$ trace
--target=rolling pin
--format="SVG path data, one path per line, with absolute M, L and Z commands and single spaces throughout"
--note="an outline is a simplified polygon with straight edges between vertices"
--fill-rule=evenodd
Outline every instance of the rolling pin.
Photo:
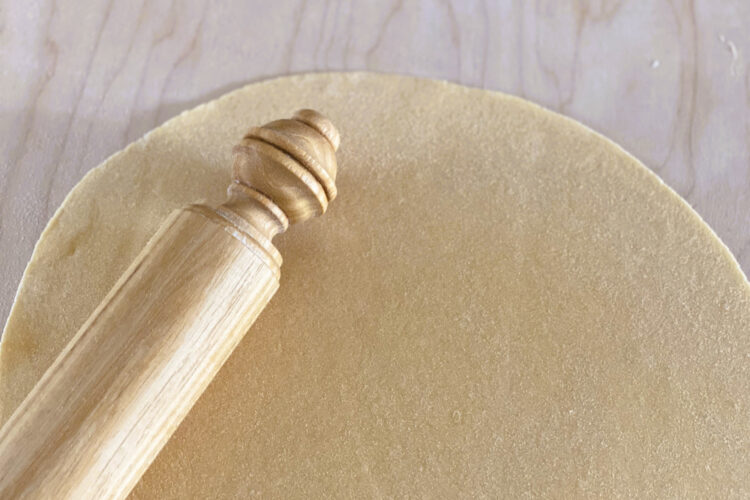
M 293 223 L 324 213 L 330 200 L 335 197 L 336 153 L 340 136 L 330 121 L 313 110 L 300 110 L 290 119 L 275 121 L 250 130 L 234 150 L 233 181 L 228 190 L 228 201 L 215 208 L 199 204 L 187 206 L 171 214 L 65 348 L 0 431 L 0 498 L 122 498 L 126 497 L 279 287 L 281 256 L 270 240 Z

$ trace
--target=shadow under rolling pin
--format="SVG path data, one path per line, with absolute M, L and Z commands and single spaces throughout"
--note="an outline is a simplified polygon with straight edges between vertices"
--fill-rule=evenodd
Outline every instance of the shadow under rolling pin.
M 229 199 L 218 207 L 191 205 L 171 214 L 54 362 L 0 431 L 0 498 L 122 498 L 126 497 L 279 287 L 281 257 L 270 240 L 293 223 L 324 213 L 330 200 L 335 197 L 336 157 L 340 136 L 329 120 L 313 110 L 299 110 L 292 119 L 275 121 L 251 130 L 235 148 L 234 182 L 228 187 Z

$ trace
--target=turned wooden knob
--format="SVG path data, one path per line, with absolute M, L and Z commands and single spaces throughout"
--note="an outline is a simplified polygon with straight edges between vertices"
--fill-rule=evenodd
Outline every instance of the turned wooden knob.
M 300 110 L 292 118 L 274 121 L 260 127 L 252 128 L 234 149 L 235 155 L 233 174 L 236 183 L 253 189 L 266 196 L 280 208 L 290 223 L 302 221 L 325 212 L 329 202 L 336 197 L 335 181 L 337 170 L 335 153 L 339 143 L 339 133 L 329 120 L 314 110 Z
M 290 223 L 296 223 L 324 213 L 337 193 L 335 182 L 337 171 L 336 152 L 340 142 L 340 136 L 335 126 L 325 117 L 316 111 L 307 108 L 296 112 L 291 119 L 278 120 L 249 130 L 238 145 L 234 147 L 233 181 L 228 190 L 229 200 L 215 210 L 250 235 L 255 242 L 265 250 L 277 266 L 281 266 L 281 257 L 271 243 L 273 236 L 286 230 Z
M 271 242 L 275 235 L 285 231 L 291 223 L 299 222 L 324 213 L 329 203 L 337 194 L 335 182 L 337 171 L 336 153 L 341 139 L 336 128 L 326 117 L 314 110 L 304 109 L 296 112 L 291 119 L 276 120 L 260 127 L 253 127 L 234 148 L 233 182 L 228 189 L 229 200 L 214 210 L 245 233 L 255 244 L 263 249 L 270 260 L 269 265 L 281 266 L 281 256 Z

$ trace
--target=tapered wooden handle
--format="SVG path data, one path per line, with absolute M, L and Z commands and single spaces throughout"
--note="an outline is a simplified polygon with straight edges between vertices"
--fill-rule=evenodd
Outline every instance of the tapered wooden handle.
M 0 498 L 125 498 L 278 288 L 281 258 L 270 239 L 293 222 L 324 212 L 335 191 L 337 133 L 330 122 L 314 111 L 302 110 L 291 120 L 281 120 L 250 131 L 235 151 L 235 183 L 229 188 L 229 200 L 217 208 L 195 205 L 176 211 L 168 218 L 0 431 Z

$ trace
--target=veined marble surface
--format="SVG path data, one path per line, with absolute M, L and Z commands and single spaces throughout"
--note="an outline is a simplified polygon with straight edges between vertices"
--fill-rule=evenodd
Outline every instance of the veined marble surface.
M 750 83 L 747 60 L 750 43 L 750 3 L 745 0 L 547 1 L 434 0 L 373 2 L 281 0 L 271 2 L 139 0 L 125 2 L 30 0 L 0 4 L 0 323 L 4 323 L 23 269 L 45 224 L 73 185 L 105 158 L 177 113 L 252 81 L 296 72 L 334 70 L 372 70 L 438 78 L 518 95 L 572 117 L 613 139 L 651 168 L 690 203 L 731 249 L 747 274 L 750 269 Z

